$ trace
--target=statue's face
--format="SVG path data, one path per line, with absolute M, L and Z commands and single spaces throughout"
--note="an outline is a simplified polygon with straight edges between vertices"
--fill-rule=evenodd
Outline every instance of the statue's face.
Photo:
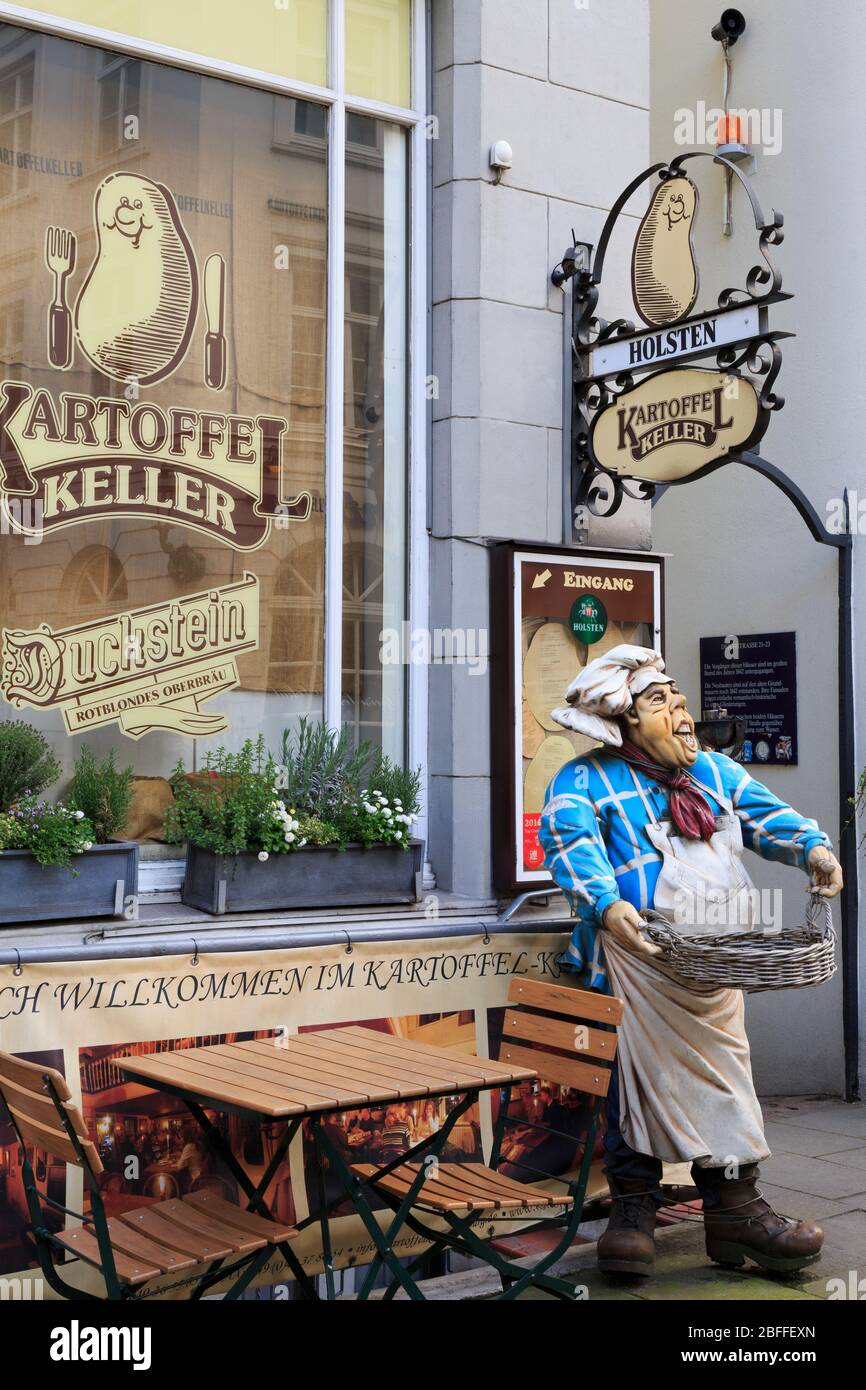
M 670 769 L 689 768 L 697 759 L 699 747 L 694 731 L 694 721 L 687 710 L 685 697 L 674 683 L 659 683 L 648 687 L 636 697 L 633 706 L 622 718 L 622 732 L 655 763 Z

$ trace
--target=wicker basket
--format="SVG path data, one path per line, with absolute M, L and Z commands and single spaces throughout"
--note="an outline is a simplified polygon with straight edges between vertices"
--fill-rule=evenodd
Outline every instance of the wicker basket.
M 665 963 L 686 982 L 758 992 L 812 986 L 829 980 L 835 973 L 835 937 L 829 905 L 825 897 L 810 893 L 804 926 L 782 930 L 771 935 L 758 931 L 716 936 L 704 934 L 688 936 L 661 914 L 654 911 L 645 911 L 647 937 L 662 950 Z

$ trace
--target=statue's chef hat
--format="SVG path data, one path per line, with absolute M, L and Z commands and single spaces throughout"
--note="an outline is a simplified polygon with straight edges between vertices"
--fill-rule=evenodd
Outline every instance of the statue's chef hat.
M 652 684 L 672 682 L 673 678 L 664 673 L 664 661 L 660 654 L 651 649 L 622 643 L 588 663 L 570 684 L 565 694 L 567 705 L 552 711 L 551 717 L 561 725 L 615 747 L 621 746 L 622 738 L 617 721 L 632 705 L 634 698 Z

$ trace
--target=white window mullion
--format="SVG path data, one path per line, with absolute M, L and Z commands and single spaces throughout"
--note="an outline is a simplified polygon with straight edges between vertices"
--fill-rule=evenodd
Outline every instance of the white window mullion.
M 384 626 L 391 627 L 401 622 L 406 613 L 407 553 L 409 546 L 407 503 L 408 493 L 407 330 L 407 268 L 408 242 L 406 180 L 407 175 L 406 132 L 388 123 L 383 128 L 384 202 L 383 231 L 384 286 L 383 291 L 383 478 L 384 484 L 382 606 Z M 383 752 L 402 765 L 406 752 L 406 710 L 405 693 L 406 671 L 401 663 L 382 666 Z
M 409 591 L 408 614 L 411 630 L 429 626 L 429 575 L 427 503 L 428 250 L 428 158 L 430 147 L 425 119 L 422 114 L 412 130 L 410 159 L 411 163 L 409 355 Z M 426 841 L 429 797 L 428 776 L 428 668 L 423 663 L 410 664 L 408 702 L 408 767 L 422 769 L 422 813 L 414 832 Z M 427 0 L 413 0 L 412 27 L 412 107 L 423 114 L 427 97 Z
M 332 86 L 338 95 L 331 108 L 329 136 L 329 210 L 327 324 L 325 480 L 325 623 L 323 717 L 328 725 L 339 730 L 342 720 L 343 480 L 344 470 L 345 219 L 345 120 L 344 83 L 345 61 L 345 26 L 342 0 L 330 5 L 329 61 Z

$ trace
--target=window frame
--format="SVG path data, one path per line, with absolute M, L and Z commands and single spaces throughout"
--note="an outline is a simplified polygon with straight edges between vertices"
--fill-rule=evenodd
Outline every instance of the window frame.
M 410 632 L 428 625 L 429 574 L 428 570 L 427 455 L 429 148 L 427 102 L 428 0 L 411 0 L 411 108 L 349 95 L 345 83 L 345 0 L 328 0 L 328 86 L 320 86 L 124 35 L 114 31 L 58 17 L 0 0 L 0 22 L 117 52 L 119 57 L 139 58 L 249 85 L 285 96 L 316 101 L 329 109 L 328 207 L 325 426 L 325 497 L 342 499 L 344 432 L 345 196 L 346 126 L 348 114 L 368 115 L 405 128 L 409 134 L 409 240 L 407 430 L 407 616 Z M 343 506 L 330 505 L 325 510 L 325 584 L 323 709 L 325 719 L 334 729 L 340 726 L 342 681 Z M 428 674 L 425 664 L 410 663 L 408 670 L 406 765 L 422 769 L 422 818 L 415 833 L 427 838 L 427 720 Z

